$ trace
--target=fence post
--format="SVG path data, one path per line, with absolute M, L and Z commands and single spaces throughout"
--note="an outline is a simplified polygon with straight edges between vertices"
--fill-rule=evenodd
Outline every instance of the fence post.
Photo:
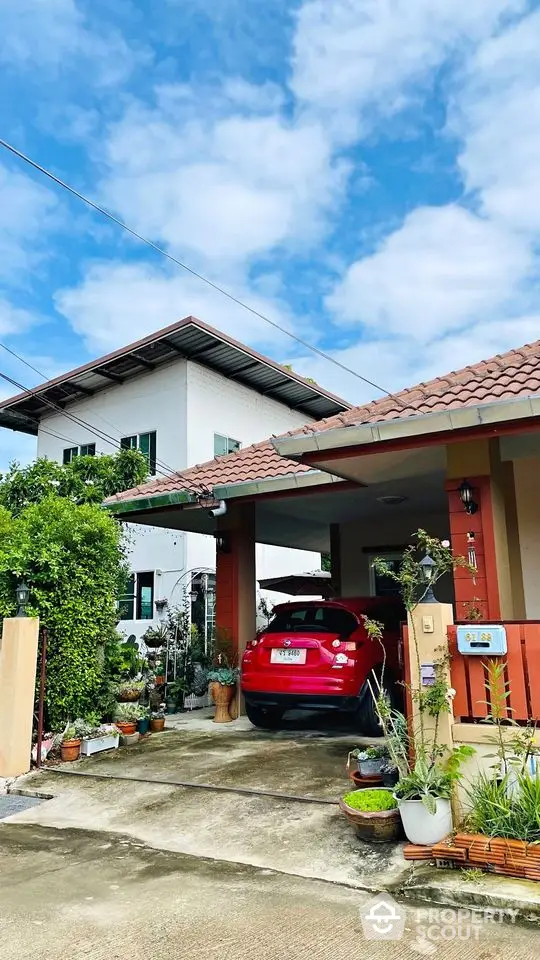
M 0 777 L 14 777 L 27 772 L 30 768 L 39 625 L 38 618 L 18 617 L 4 619 L 0 649 Z

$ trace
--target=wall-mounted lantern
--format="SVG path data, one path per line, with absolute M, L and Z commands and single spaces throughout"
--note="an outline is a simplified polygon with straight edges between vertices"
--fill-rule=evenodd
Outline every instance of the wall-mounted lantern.
M 458 489 L 460 498 L 465 510 L 470 515 L 475 514 L 478 510 L 478 505 L 473 498 L 473 489 L 467 480 L 465 478 Z

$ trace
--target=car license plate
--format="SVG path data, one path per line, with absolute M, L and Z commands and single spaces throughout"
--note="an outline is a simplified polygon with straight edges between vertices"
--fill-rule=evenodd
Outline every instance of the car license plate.
M 272 649 L 271 652 L 270 663 L 283 663 L 302 664 L 306 663 L 306 658 L 307 652 L 305 648 L 290 648 L 286 649 Z

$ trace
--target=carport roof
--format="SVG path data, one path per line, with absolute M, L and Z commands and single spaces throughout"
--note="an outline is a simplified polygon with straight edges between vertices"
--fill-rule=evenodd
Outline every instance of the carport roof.
M 280 439 L 315 435 L 328 431 L 386 421 L 400 420 L 467 407 L 473 407 L 540 395 L 540 340 L 492 358 L 412 387 L 362 406 L 355 407 L 285 434 Z M 106 501 L 113 509 L 124 502 L 182 492 L 194 495 L 212 491 L 216 488 L 313 472 L 313 466 L 280 456 L 273 444 L 271 438 L 231 454 L 217 458 L 166 478 L 153 481 L 135 489 L 118 494 Z

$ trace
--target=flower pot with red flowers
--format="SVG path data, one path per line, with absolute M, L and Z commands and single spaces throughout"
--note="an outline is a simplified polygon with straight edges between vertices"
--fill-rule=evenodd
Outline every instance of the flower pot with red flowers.
M 216 706 L 216 712 L 214 718 L 214 722 L 219 723 L 232 722 L 232 717 L 229 710 L 230 706 L 235 694 L 238 677 L 238 670 L 233 668 L 225 667 L 219 667 L 208 672 L 209 688 L 210 692 Z
M 69 725 L 63 733 L 61 748 L 61 757 L 62 761 L 67 762 L 78 760 L 80 755 L 81 743 L 81 738 L 77 736 L 76 730 L 73 725 Z

